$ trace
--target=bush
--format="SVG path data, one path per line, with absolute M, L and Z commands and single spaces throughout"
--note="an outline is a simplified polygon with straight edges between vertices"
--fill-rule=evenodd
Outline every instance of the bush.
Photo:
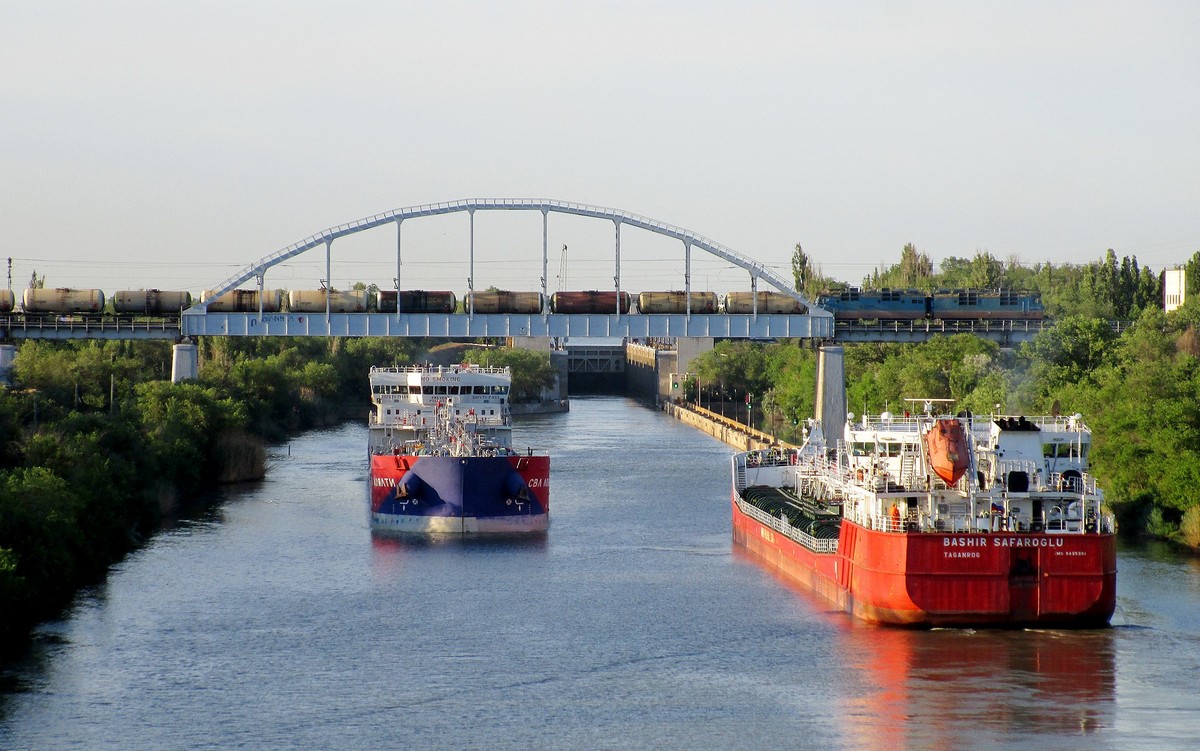
M 1194 549 L 1200 549 L 1200 506 L 1193 506 L 1184 512 L 1180 525 L 1179 532 L 1180 540 L 1185 544 Z

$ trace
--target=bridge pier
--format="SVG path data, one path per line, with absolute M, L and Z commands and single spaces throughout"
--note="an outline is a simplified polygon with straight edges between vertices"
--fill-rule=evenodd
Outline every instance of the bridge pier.
M 172 372 L 171 379 L 174 384 L 186 380 L 196 380 L 198 376 L 198 350 L 197 345 L 189 341 L 174 344 L 172 356 Z
M 847 415 L 845 376 L 844 347 L 840 345 L 822 345 L 818 351 L 816 394 L 815 404 L 816 418 L 827 440 L 834 444 L 842 434 Z

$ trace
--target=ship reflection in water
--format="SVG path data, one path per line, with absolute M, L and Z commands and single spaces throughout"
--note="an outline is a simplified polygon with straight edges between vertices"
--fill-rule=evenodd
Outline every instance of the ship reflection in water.
M 372 532 L 370 536 L 371 544 L 371 567 L 375 581 L 387 581 L 403 574 L 410 565 L 417 565 L 423 553 L 431 553 L 447 551 L 457 554 L 495 555 L 502 556 L 512 553 L 546 552 L 548 533 L 493 535 L 478 537 L 464 537 L 460 535 L 402 535 Z
M 830 602 L 776 571 L 735 544 L 734 557 L 767 572 L 839 633 L 841 681 L 858 684 L 857 690 L 837 690 L 848 748 L 879 749 L 943 749 L 1015 747 L 1079 748 L 1080 736 L 1114 727 L 1116 677 L 1116 644 L 1121 628 L 1083 630 L 969 629 L 911 629 L 867 624 L 831 607 Z

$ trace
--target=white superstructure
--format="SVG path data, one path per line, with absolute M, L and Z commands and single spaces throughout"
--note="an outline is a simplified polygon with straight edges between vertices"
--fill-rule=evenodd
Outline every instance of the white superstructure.
M 400 447 L 406 453 L 433 452 L 465 452 L 473 449 L 484 450 L 505 449 L 511 446 L 511 414 L 509 404 L 512 372 L 507 368 L 463 364 L 454 366 L 431 366 L 373 367 L 369 374 L 373 407 L 369 422 L 369 453 L 391 453 Z

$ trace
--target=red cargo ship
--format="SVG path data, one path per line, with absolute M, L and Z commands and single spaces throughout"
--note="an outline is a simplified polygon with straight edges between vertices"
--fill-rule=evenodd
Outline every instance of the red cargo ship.
M 1091 436 L 1081 417 L 933 416 L 933 400 L 926 400 L 923 415 L 898 418 L 888 413 L 856 420 L 849 414 L 842 438 L 826 442 L 817 423 L 801 450 L 750 451 L 733 456 L 733 540 L 782 572 L 865 621 L 910 626 L 1030 626 L 1091 627 L 1107 625 L 1115 609 L 1116 575 L 1115 521 L 1102 507 L 1102 496 L 1087 468 Z

